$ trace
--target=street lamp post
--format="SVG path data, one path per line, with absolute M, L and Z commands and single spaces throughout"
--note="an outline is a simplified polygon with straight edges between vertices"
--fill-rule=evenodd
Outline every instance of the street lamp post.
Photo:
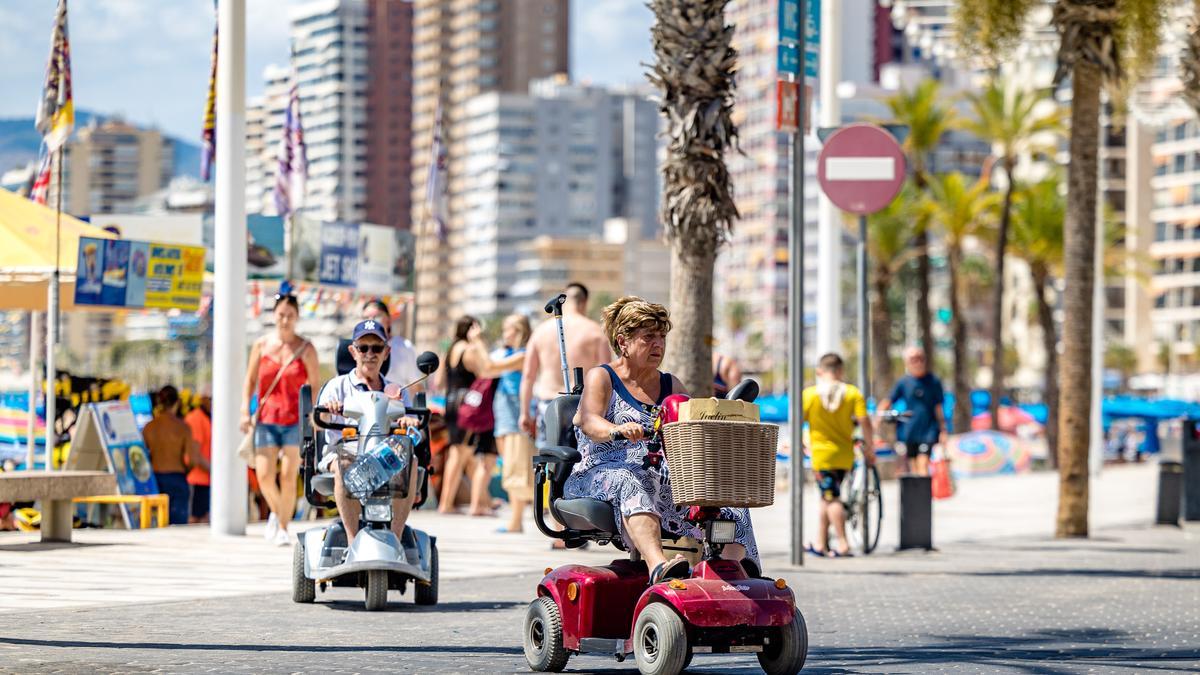
M 213 416 L 211 533 L 215 536 L 244 534 L 247 514 L 247 483 L 246 472 L 236 452 L 240 442 L 240 408 L 245 371 L 246 339 L 242 325 L 245 315 L 247 250 L 244 177 L 245 89 L 245 0 L 218 0 L 218 62 L 217 66 L 214 285 L 213 309 L 214 327 L 212 409 Z

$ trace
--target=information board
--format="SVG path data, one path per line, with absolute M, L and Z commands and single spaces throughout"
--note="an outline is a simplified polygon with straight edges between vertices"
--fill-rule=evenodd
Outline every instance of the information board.
M 199 307 L 204 273 L 205 251 L 200 247 L 128 240 L 81 237 L 80 241 L 74 304 L 137 309 L 145 308 L 195 310 Z

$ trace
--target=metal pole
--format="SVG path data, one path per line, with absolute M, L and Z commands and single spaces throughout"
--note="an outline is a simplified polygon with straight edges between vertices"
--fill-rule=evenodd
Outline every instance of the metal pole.
M 30 371 L 28 416 L 27 423 L 27 445 L 26 470 L 32 470 L 34 465 L 36 446 L 36 403 L 41 381 L 39 370 L 39 352 L 40 314 L 36 311 L 31 311 L 29 327 L 29 363 Z
M 212 535 L 244 535 L 247 515 L 247 481 L 245 466 L 236 454 L 242 435 L 239 428 L 246 360 L 246 337 L 243 325 L 245 319 L 247 246 L 244 179 L 245 109 L 245 0 L 218 0 L 218 55 L 216 113 L 215 246 L 213 313 L 214 319 L 213 388 L 212 394 L 213 442 L 211 463 L 212 483 Z
M 821 191 L 818 196 L 819 238 L 816 347 L 819 354 L 840 351 L 842 330 L 841 269 L 841 246 L 842 238 L 841 213 Z M 821 3 L 821 32 L 819 69 L 820 111 L 818 127 L 830 128 L 841 126 L 840 102 L 837 95 L 837 87 L 841 77 L 842 3 L 831 0 Z
M 859 215 L 857 253 L 856 257 L 858 288 L 857 308 L 858 314 L 858 326 L 860 355 L 858 369 L 859 386 L 865 399 L 869 399 L 871 395 L 870 389 L 869 368 L 870 341 L 868 315 L 869 308 L 867 278 L 867 253 L 866 249 L 867 229 L 867 216 Z
M 57 445 L 56 419 L 57 415 L 56 384 L 57 380 L 56 355 L 56 346 L 58 341 L 60 280 L 59 262 L 60 250 L 59 240 L 60 236 L 63 185 L 62 178 L 63 149 L 61 145 L 56 153 L 58 166 L 57 174 L 56 215 L 54 266 L 48 290 L 46 351 L 46 420 L 45 439 L 46 450 L 45 471 L 52 471 L 54 451 Z
M 802 396 L 804 381 L 804 331 L 805 323 L 804 292 L 804 186 L 805 166 L 804 137 L 807 111 L 806 88 L 804 81 L 805 37 L 803 29 L 801 33 L 798 102 L 800 113 L 799 128 L 793 137 L 791 156 L 792 162 L 790 181 L 792 198 L 791 225 L 789 232 L 789 326 L 788 365 L 790 463 L 789 467 L 791 528 L 790 537 L 791 565 L 803 566 L 803 497 L 804 475 L 803 448 L 803 413 Z M 806 0 L 799 0 L 799 17 L 806 17 Z

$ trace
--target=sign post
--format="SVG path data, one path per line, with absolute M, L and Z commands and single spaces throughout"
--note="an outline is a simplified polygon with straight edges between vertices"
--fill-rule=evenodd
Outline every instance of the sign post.
M 790 189 L 792 200 L 788 263 L 789 271 L 789 318 L 788 374 L 790 447 L 789 477 L 790 485 L 790 555 L 792 565 L 803 565 L 803 484 L 804 472 L 802 431 L 804 423 L 802 401 L 804 362 L 804 219 L 803 214 L 804 192 L 804 132 L 809 126 L 808 102 L 811 83 L 801 82 L 801 73 L 810 74 L 810 46 L 817 38 L 810 21 L 801 21 L 809 14 L 805 9 L 819 4 L 819 0 L 778 0 L 779 18 L 777 96 L 777 130 L 792 134 Z
M 865 397 L 870 398 L 869 373 L 869 343 L 867 285 L 866 216 L 887 207 L 899 192 L 905 177 L 906 164 L 902 149 L 894 137 L 882 128 L 869 124 L 854 124 L 839 129 L 826 140 L 818 159 L 818 180 L 823 191 L 833 204 L 844 211 L 857 214 L 859 218 L 857 253 L 859 332 L 859 385 Z

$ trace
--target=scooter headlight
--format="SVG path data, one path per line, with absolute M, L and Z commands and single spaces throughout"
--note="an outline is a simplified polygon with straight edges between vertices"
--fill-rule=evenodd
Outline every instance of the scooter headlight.
M 707 531 L 706 535 L 709 542 L 716 544 L 727 544 L 734 543 L 736 539 L 736 522 L 729 520 L 712 520 L 707 525 Z
M 372 501 L 365 504 L 364 511 L 364 519 L 369 522 L 390 522 L 392 518 L 392 507 L 390 499 L 386 500 Z

